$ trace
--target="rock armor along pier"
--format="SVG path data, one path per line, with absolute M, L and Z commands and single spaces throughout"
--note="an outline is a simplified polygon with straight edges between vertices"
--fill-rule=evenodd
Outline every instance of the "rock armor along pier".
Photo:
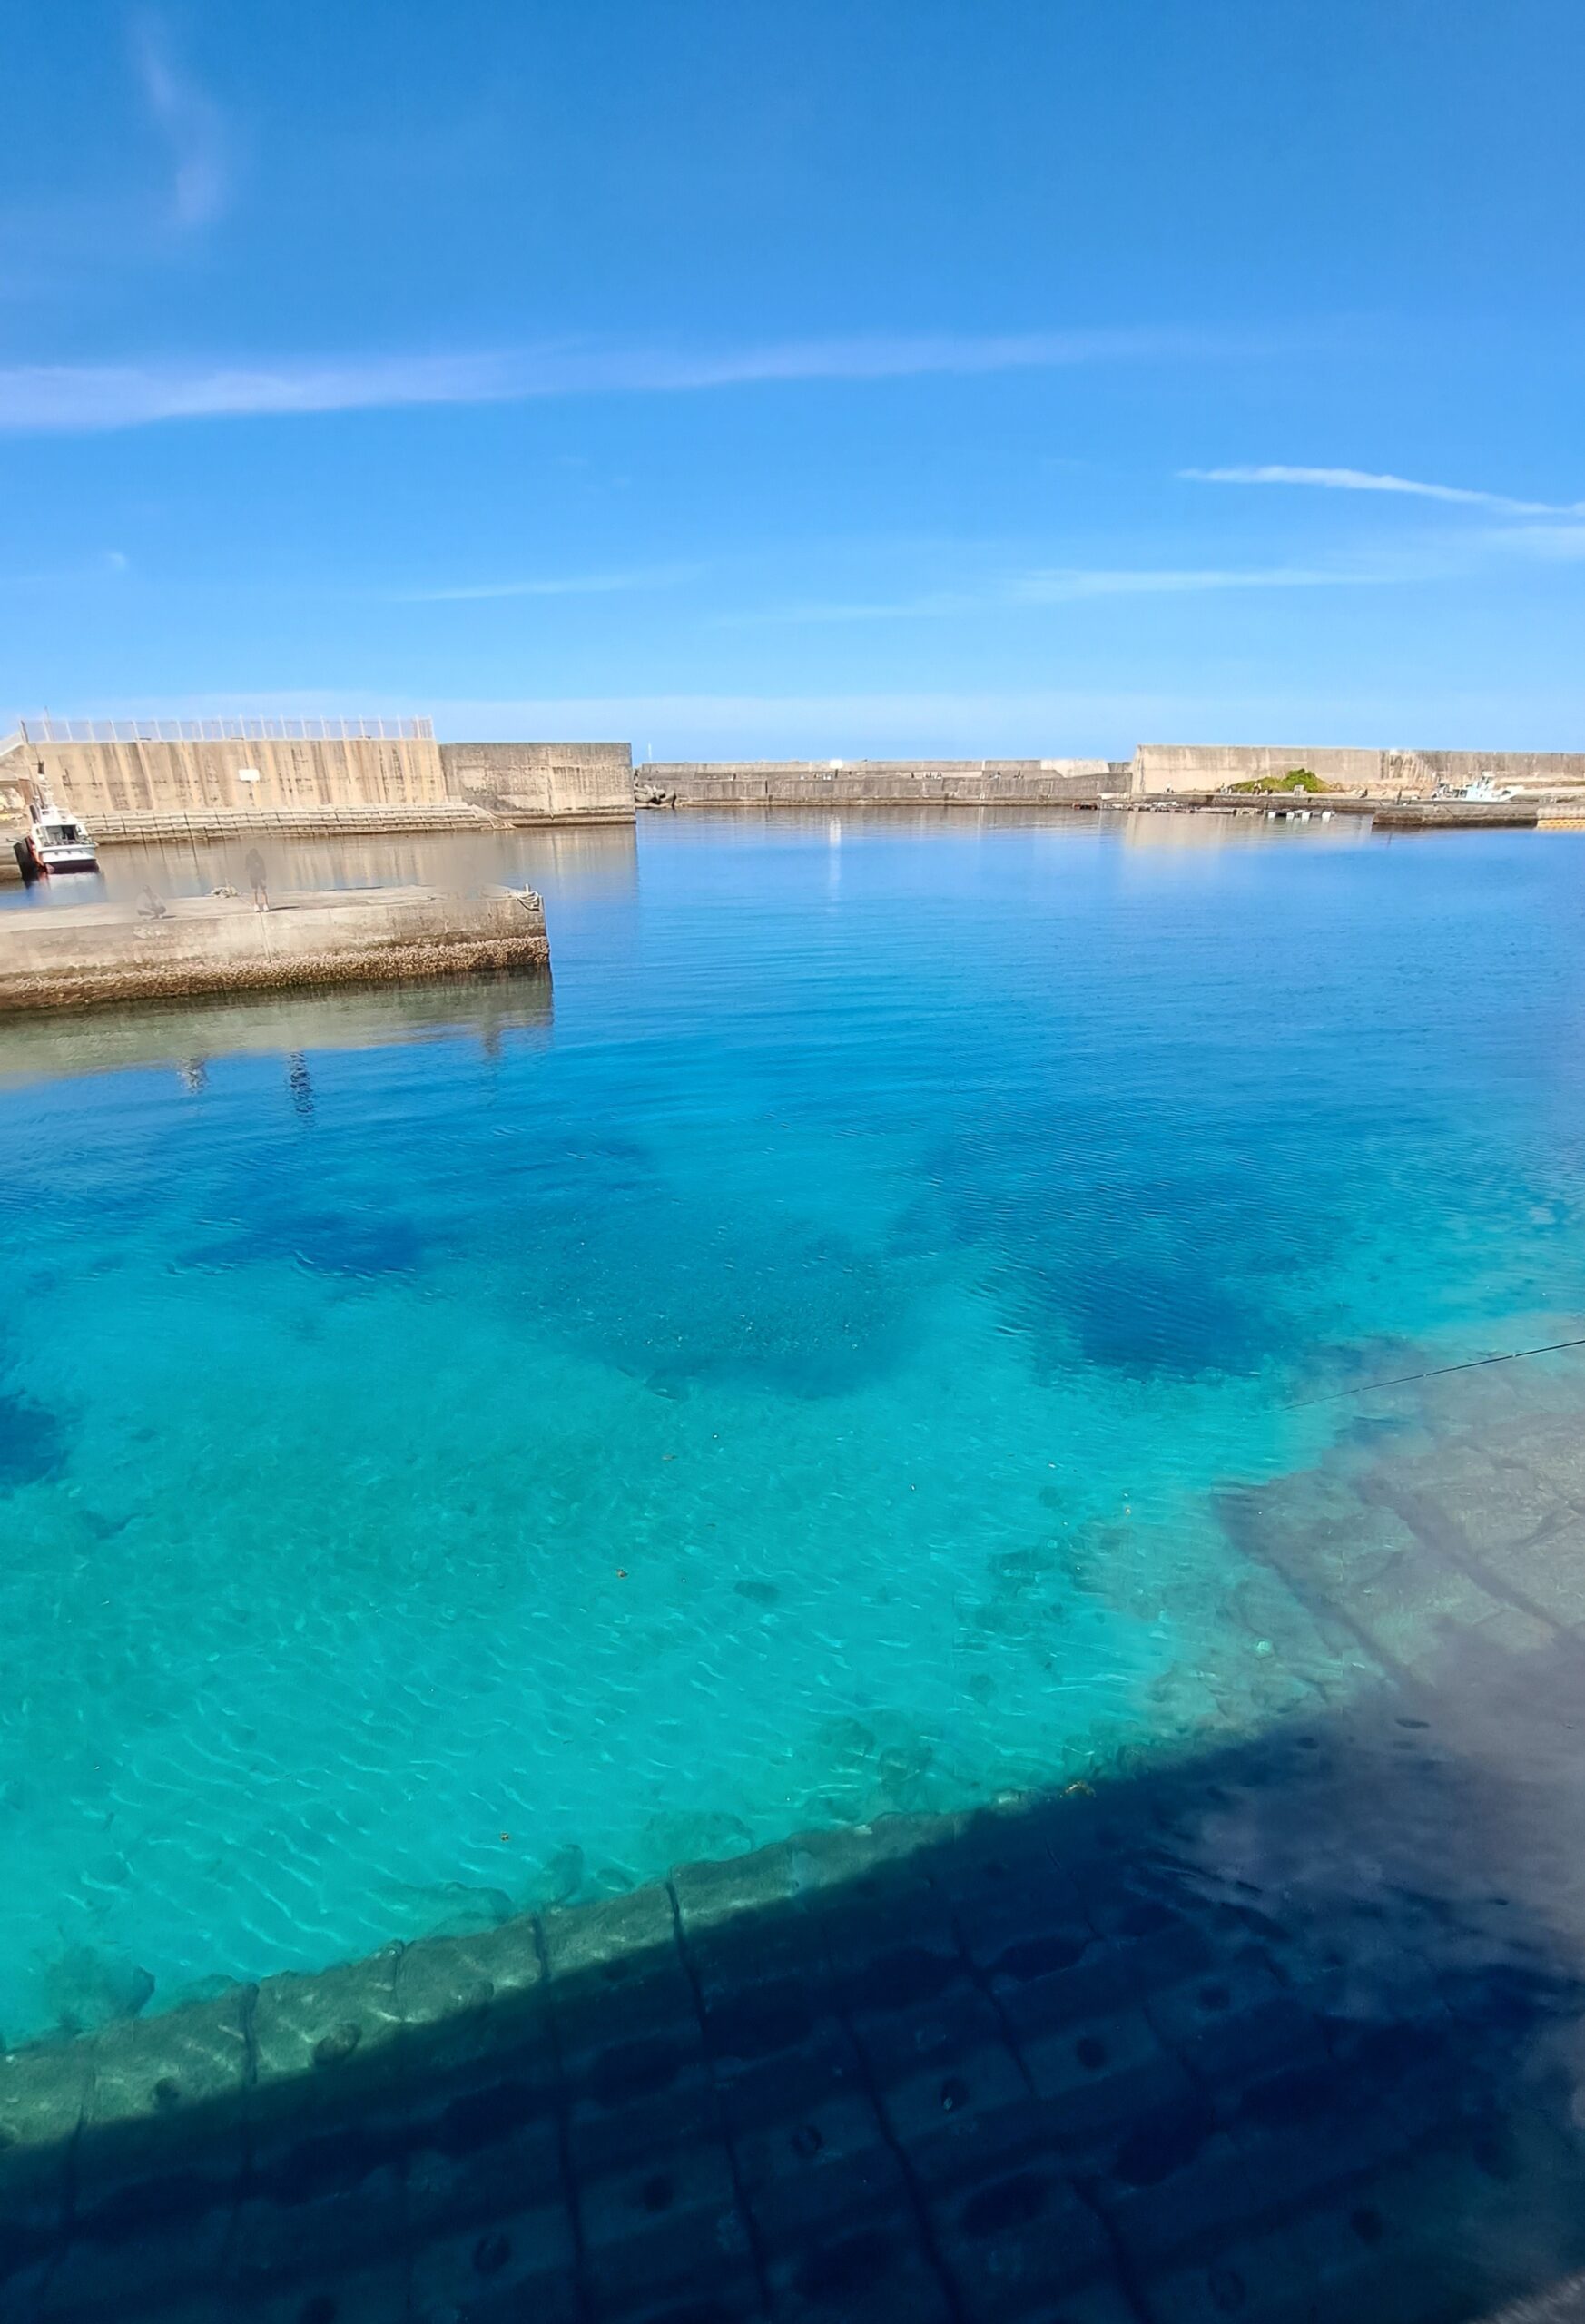
M 542 901 L 533 891 L 497 888 L 474 898 L 409 887 L 285 893 L 260 910 L 250 898 L 231 895 L 175 899 L 162 904 L 94 903 L 8 912 L 0 925 L 0 1013 L 123 1001 L 448 978 L 486 971 L 548 970 L 549 957 Z

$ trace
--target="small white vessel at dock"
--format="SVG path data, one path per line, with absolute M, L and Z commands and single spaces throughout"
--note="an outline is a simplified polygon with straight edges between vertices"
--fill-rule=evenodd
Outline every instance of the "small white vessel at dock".
M 27 832 L 15 844 L 25 880 L 30 881 L 73 872 L 94 872 L 98 868 L 95 844 L 82 822 L 57 809 L 47 798 L 39 798 L 32 807 Z

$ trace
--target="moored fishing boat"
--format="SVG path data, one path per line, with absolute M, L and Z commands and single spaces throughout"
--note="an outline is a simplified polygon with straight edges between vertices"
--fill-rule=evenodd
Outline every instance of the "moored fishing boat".
M 97 852 L 94 841 L 79 820 L 57 809 L 46 796 L 39 797 L 31 810 L 27 832 L 15 844 L 25 880 L 30 882 L 44 877 L 97 871 Z

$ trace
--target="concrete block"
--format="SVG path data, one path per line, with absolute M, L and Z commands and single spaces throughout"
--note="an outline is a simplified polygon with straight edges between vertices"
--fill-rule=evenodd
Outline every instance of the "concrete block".
M 1585 1508 L 1585 1445 L 1575 1417 L 1570 1414 L 1561 1419 L 1551 1419 L 1536 1425 L 1522 1426 L 1502 1441 L 1504 1456 L 1522 1462 L 1558 1501 L 1575 1509 Z
M 0 2186 L 24 2176 L 31 2160 L 45 2166 L 49 2174 L 75 2134 L 89 2102 L 92 2073 L 92 2044 L 75 2040 L 0 2052 Z
M 1015 1867 L 983 1893 L 953 1898 L 955 1916 L 963 1947 L 980 1970 L 992 1973 L 1001 1956 L 1017 1948 L 1025 1949 L 1021 1957 L 1030 1958 L 1044 1946 L 1052 1966 L 1072 1965 L 1093 1935 L 1075 1883 L 1042 1856 L 1026 1873 Z
M 1168 2111 L 1123 2134 L 1108 2171 L 1096 2181 L 1093 2197 L 1126 2250 L 1147 2272 L 1165 2269 L 1175 2255 L 1218 2250 L 1226 2240 L 1260 2228 L 1272 2217 L 1329 2199 L 1334 2191 L 1380 2169 L 1404 2151 L 1406 2126 L 1390 2105 L 1351 2102 L 1342 2107 L 1322 2101 L 1305 2107 L 1296 2076 L 1293 2097 L 1285 2099 L 1283 2112 L 1252 2111 L 1248 2097 L 1232 2131 L 1214 2129 L 1208 2109 Z
M 1210 2259 L 1167 2270 L 1149 2280 L 1142 2288 L 1142 2301 L 1149 2324 L 1228 2324 L 1229 2319 L 1249 2319 L 1251 2324 L 1324 2324 L 1319 2285 L 1307 2279 L 1307 2261 L 1299 2240 L 1286 2229 L 1264 2236 L 1251 2234 L 1231 2243 Z
M 1425 1541 L 1449 1545 L 1477 1557 L 1514 1546 L 1568 1513 L 1547 1482 L 1527 1467 L 1506 1462 L 1500 1464 L 1472 1447 L 1446 1446 L 1424 1462 L 1391 1464 L 1384 1472 L 1378 1488 Z
M 780 2324 L 953 2324 L 952 2311 L 941 2280 L 921 2247 L 913 2213 L 901 2201 L 891 2207 L 879 2206 L 787 2253 L 773 2256 L 768 2268 L 772 2317 Z
M 1106 2132 L 1189 2101 L 1194 2089 L 1182 2061 L 1162 2044 L 1142 2010 L 1132 2010 L 1087 2022 L 1082 2029 L 1069 2028 L 1023 2047 L 1023 2061 L 1053 2132 L 1066 2141 L 1091 2141 Z
M 592 2296 L 588 2306 L 593 2324 L 755 2324 L 766 2315 L 764 2297 L 755 2270 L 749 2261 L 702 2258 L 700 2274 L 680 2289 L 674 2285 L 643 2289 L 630 2298 Z
M 1162 2039 L 1172 2046 L 1185 2047 L 1242 2013 L 1263 2004 L 1285 1990 L 1269 1964 L 1252 1952 L 1225 1961 L 1212 1970 L 1147 1994 L 1142 2004 Z
M 75 2226 L 49 2280 L 42 2309 L 43 2319 L 128 2316 L 145 2307 L 159 2315 L 174 2297 L 212 2292 L 223 2281 L 234 2219 L 231 2202 L 209 2206 L 161 2203 L 161 2191 L 153 2189 L 147 2211 L 132 2204 Z M 9 2313 L 0 2298 L 0 2317 Z
M 1032 2040 L 1073 2024 L 1129 2005 L 1157 1989 L 1180 1983 L 1199 1973 L 1215 1974 L 1226 1957 L 1226 1945 L 1218 1946 L 1203 1925 L 1183 1916 L 1168 1916 L 1165 1923 L 1132 1934 L 1094 1938 L 1086 1949 L 1064 1966 L 1061 1955 L 1018 1946 L 1001 1956 L 992 1974 L 992 1989 L 1019 2041 Z
M 684 1950 L 689 1971 L 704 2001 L 795 1976 L 822 1994 L 830 1980 L 830 1969 L 815 1916 L 794 1905 L 776 1915 L 754 1915 L 734 1920 L 723 1918 L 684 1935 Z
M 1249 2319 L 1251 2324 L 1404 2324 L 1465 2312 L 1472 2285 L 1457 2230 L 1449 2231 L 1447 2214 L 1440 2214 L 1431 2239 L 1395 2236 L 1373 2204 L 1373 2189 L 1346 2207 L 1331 2209 L 1235 2240 L 1208 2259 L 1158 2275 L 1145 2285 L 1141 2298 L 1150 2324 L 1227 2324 L 1227 2319 Z
M 70 2203 L 70 2171 L 78 2128 L 91 2092 L 90 2044 L 74 2041 L 0 2053 L 0 2314 L 7 2301 L 18 2309 L 38 2290 L 66 2221 Z
M 29 2246 L 31 2256 L 24 2257 L 21 2243 L 8 2237 L 0 2240 L 0 2313 L 9 2324 L 43 2324 L 42 2309 L 44 2294 L 59 2256 L 59 2246 L 52 2240 L 42 2240 Z
M 1140 2324 L 1140 2311 L 1118 2281 L 1103 2277 L 1067 2289 L 1054 2305 L 1038 2295 L 1033 2305 L 1031 2322 L 1037 2318 L 1039 2324 Z
M 64 2225 L 70 2202 L 70 2164 L 92 2083 L 87 2043 L 48 2043 L 34 2049 L 0 2051 L 0 2290 L 21 2303 L 21 2281 L 37 2273 Z
M 443 2146 L 424 2146 L 408 2155 L 405 2178 L 406 2218 L 416 2239 L 468 2227 L 506 2212 L 533 2211 L 563 2206 L 566 2199 L 560 2131 L 554 2119 L 541 2116 L 518 2122 L 488 2138 L 471 2136 Z
M 642 2162 L 680 2140 L 717 2138 L 721 2130 L 720 2100 L 701 2056 L 662 2082 L 613 2096 L 608 2103 L 586 2094 L 575 2096 L 567 2115 L 567 2143 L 571 2168 L 576 2181 Z
M 426 2073 L 536 2035 L 541 2022 L 543 1974 L 536 1921 L 524 1915 L 490 1929 L 462 1935 L 423 1940 L 404 1947 L 398 1961 L 394 1985 L 395 2009 Z
M 953 2183 L 1009 2155 L 1029 2151 L 1046 2142 L 1044 2113 L 1013 2053 L 1001 2043 L 991 2043 L 902 2081 L 882 2093 L 881 2103 L 892 2135 L 916 2181 L 926 2185 Z
M 883 1871 L 905 1871 L 920 1889 L 929 1890 L 927 1866 L 937 1850 L 966 1825 L 966 1817 L 895 1815 L 879 1817 L 871 1824 L 802 1833 L 790 1842 L 795 1892 L 823 1906 L 841 1898 L 843 1891 Z
M 1527 1601 L 1551 1621 L 1567 1628 L 1585 1627 L 1585 1521 L 1573 1521 L 1540 1540 L 1487 1553 L 1481 1561 L 1484 1570 Z
M 1066 2292 L 1106 2272 L 1111 2260 L 1110 2242 L 1100 2221 L 1048 2158 L 1033 2158 L 930 2203 L 938 2250 L 966 2316 L 979 2324 L 1014 2324 L 1014 2319 L 1048 2313 Z
M 815 2229 L 864 2211 L 877 2201 L 898 2203 L 907 2197 L 903 2176 L 879 2115 L 866 2097 L 854 2091 L 828 2100 L 777 2124 L 734 2139 L 733 2152 L 744 2200 L 769 2250 L 787 2251 Z
M 578 1977 L 599 1972 L 602 1984 L 611 1989 L 648 1974 L 661 1963 L 676 1958 L 676 1932 L 672 1896 L 665 1886 L 656 1884 L 587 1905 L 546 1914 L 540 1923 L 546 1971 L 556 1986 L 565 1987 Z
M 486 2319 L 533 2319 L 533 2324 L 576 2324 L 579 2309 L 574 2270 L 575 2256 L 571 2221 L 559 2205 L 507 2210 L 457 2235 L 427 2238 L 416 2246 L 410 2278 L 410 2324 L 486 2324 Z
M 265 2193 L 247 2195 L 237 2209 L 228 2265 L 241 2290 L 262 2294 L 318 2270 L 389 2262 L 407 2250 L 400 2171 L 389 2164 L 317 2191 L 304 2191 L 296 2201 Z
M 737 2271 L 751 2261 L 749 2228 L 737 2201 L 725 2145 L 696 2140 L 674 2142 L 625 2172 L 581 2184 L 579 2206 L 587 2280 L 597 2308 L 617 2309 L 641 2297 L 707 2286 L 724 2266 Z
M 798 2050 L 818 2033 L 824 2012 L 824 1997 L 804 1976 L 783 1975 L 756 1984 L 715 1989 L 704 1996 L 704 2027 L 706 2043 L 718 2073 L 748 2065 L 784 2052 Z
M 936 2064 L 946 2065 L 966 2052 L 1004 2041 L 1003 2021 L 993 2004 L 975 1984 L 955 1981 L 930 2000 L 896 2014 L 871 2013 L 853 2020 L 854 2038 L 878 2083 L 886 2083 L 909 2077 Z
M 405 2266 L 400 2262 L 345 2270 L 329 2265 L 305 2282 L 260 2295 L 249 2304 L 230 2309 L 227 2324 L 408 2324 L 409 2277 Z
M 908 1940 L 881 1953 L 870 1948 L 836 1971 L 838 2002 L 859 2034 L 866 2023 L 897 2018 L 938 2005 L 946 1994 L 968 1982 L 970 1972 L 949 1926 L 932 1931 L 911 1925 Z
M 694 1864 L 676 1868 L 671 1876 L 671 1886 L 685 1945 L 696 1945 L 724 1925 L 736 1925 L 748 1915 L 757 1922 L 782 1916 L 803 1888 L 797 1854 L 792 1843 L 781 1842 L 723 1862 Z
M 1193 2075 L 1223 2102 L 1255 2074 L 1283 2067 L 1320 2063 L 1326 2053 L 1319 2019 L 1260 1964 L 1233 1965 L 1225 1976 L 1198 1977 L 1147 2000 L 1145 2012 L 1168 2045 L 1182 2058 Z
M 256 2126 L 299 2113 L 324 2117 L 344 2106 L 364 2107 L 374 2095 L 396 2098 L 403 2083 L 402 2024 L 394 1989 L 401 1948 L 393 1945 L 359 1961 L 310 1975 L 285 1975 L 265 1980 L 257 1989 L 251 2017 L 255 2074 L 248 2109 Z
M 598 2053 L 657 2043 L 702 2047 L 696 1996 L 678 1945 L 669 1893 L 654 1886 L 576 1912 L 546 1915 L 543 1925 L 550 1998 L 565 2066 L 574 2077 Z
M 828 2100 L 864 2090 L 867 2077 L 860 2055 L 846 2030 L 837 2020 L 822 2020 L 809 2039 L 796 2048 L 749 2063 L 735 2062 L 725 2071 L 718 2061 L 714 2070 L 722 2119 L 729 2135 L 733 2137 L 797 2117 Z
M 198 2210 L 229 2199 L 241 2181 L 246 2152 L 246 2107 L 252 2070 L 244 2020 L 253 1999 L 251 1989 L 239 1989 L 213 2000 L 103 2029 L 91 2042 L 92 2074 L 74 2164 L 76 2213 L 90 2216 L 119 2189 L 150 2179 L 187 2186 L 186 2210 Z M 148 2196 L 143 2208 L 158 2209 L 158 2196 Z

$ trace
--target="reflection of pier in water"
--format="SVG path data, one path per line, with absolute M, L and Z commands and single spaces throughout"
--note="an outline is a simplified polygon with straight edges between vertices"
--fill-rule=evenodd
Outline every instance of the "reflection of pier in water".
M 509 1042 L 544 1045 L 553 1023 L 553 988 L 547 974 L 507 975 L 353 990 L 151 1004 L 82 1012 L 54 1012 L 15 1019 L 0 1030 L 0 1085 L 167 1065 L 172 1068 L 191 1094 L 203 1090 L 211 1060 L 228 1056 L 280 1055 L 288 1073 L 292 1101 L 306 1117 L 313 1108 L 309 1061 L 314 1053 L 456 1039 L 476 1039 L 484 1056 L 495 1059 Z
M 245 896 L 251 889 L 245 862 L 251 845 L 260 844 L 271 891 L 418 886 L 467 895 L 500 884 L 534 887 L 553 906 L 559 898 L 632 894 L 638 880 L 635 828 L 590 825 L 456 833 L 411 833 L 315 839 L 291 837 L 127 844 L 106 851 L 102 862 L 103 885 L 95 891 L 113 900 L 135 900 L 146 886 L 159 898 L 207 893 L 229 886 Z

